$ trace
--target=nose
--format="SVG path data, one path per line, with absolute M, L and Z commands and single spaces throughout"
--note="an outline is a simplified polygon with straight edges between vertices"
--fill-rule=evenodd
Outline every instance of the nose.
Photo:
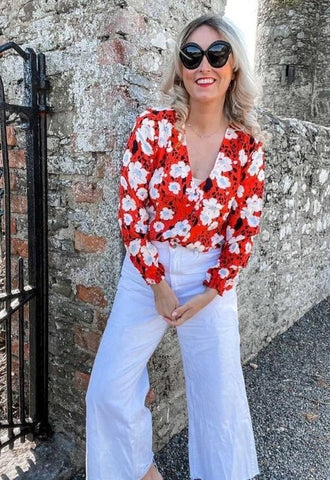
M 200 65 L 199 68 L 201 71 L 208 70 L 210 70 L 211 66 L 209 63 L 207 58 L 204 54 Z

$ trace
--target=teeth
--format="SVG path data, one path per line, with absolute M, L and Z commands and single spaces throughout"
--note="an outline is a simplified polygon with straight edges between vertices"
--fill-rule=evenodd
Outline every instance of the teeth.
M 197 83 L 205 84 L 214 83 L 214 79 L 201 79 L 197 80 Z

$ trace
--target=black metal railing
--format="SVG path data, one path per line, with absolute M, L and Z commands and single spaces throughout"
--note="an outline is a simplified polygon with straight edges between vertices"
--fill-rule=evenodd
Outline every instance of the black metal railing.
M 23 50 L 12 41 L 0 46 L 0 54 L 11 49 L 15 50 L 23 60 L 24 82 L 23 105 L 6 103 L 3 81 L 0 75 L 0 109 L 2 194 L 0 198 L 1 234 L 1 261 L 3 285 L 0 295 L 0 339 L 3 343 L 0 358 L 0 372 L 3 387 L 0 409 L 0 449 L 7 445 L 12 449 L 17 438 L 24 442 L 25 438 L 46 437 L 52 433 L 48 421 L 48 279 L 47 218 L 47 145 L 46 140 L 48 108 L 46 102 L 46 91 L 50 88 L 46 77 L 45 56 L 41 53 L 37 55 L 31 48 Z M 24 265 L 24 258 L 13 252 L 12 217 L 12 204 L 15 194 L 11 187 L 11 174 L 14 168 L 10 164 L 7 137 L 8 121 L 6 117 L 10 118 L 17 117 L 19 121 L 18 128 L 24 130 L 25 156 L 25 180 L 27 211 L 25 215 L 26 223 L 27 265 Z

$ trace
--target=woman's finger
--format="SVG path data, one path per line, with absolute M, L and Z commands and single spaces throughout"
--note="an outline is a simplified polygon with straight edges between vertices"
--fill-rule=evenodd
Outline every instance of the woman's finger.
M 191 308 L 192 307 L 188 304 L 184 304 L 174 309 L 172 313 L 172 318 L 178 318 L 182 317 L 183 314 Z

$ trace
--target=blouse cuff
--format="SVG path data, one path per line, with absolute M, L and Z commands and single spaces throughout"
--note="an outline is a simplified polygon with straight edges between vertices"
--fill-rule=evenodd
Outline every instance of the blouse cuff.
M 164 278 L 165 280 L 165 272 L 163 267 L 161 266 L 157 267 L 153 266 L 151 267 L 150 267 L 146 270 L 145 271 L 143 276 L 145 281 L 148 285 L 154 285 L 160 283 Z
M 237 285 L 239 273 L 239 269 L 233 274 L 228 278 L 220 278 L 220 269 L 215 269 L 217 270 L 213 270 L 211 274 L 208 274 L 208 278 L 203 281 L 203 285 L 210 288 L 216 289 L 219 295 L 222 296 L 224 292 L 230 290 Z

